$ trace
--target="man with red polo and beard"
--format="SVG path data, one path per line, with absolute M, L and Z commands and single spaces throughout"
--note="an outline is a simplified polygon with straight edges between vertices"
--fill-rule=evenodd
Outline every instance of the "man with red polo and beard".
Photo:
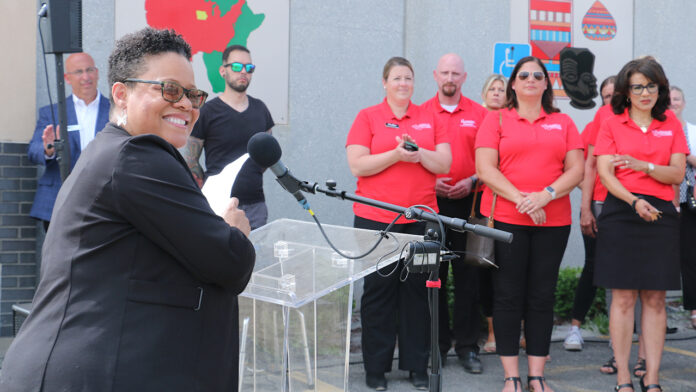
M 233 45 L 226 48 L 222 56 L 223 63 L 219 71 L 226 83 L 223 93 L 206 103 L 200 110 L 200 116 L 182 153 L 200 187 L 207 177 L 221 172 L 227 165 L 246 153 L 248 140 L 255 134 L 261 132 L 271 132 L 274 122 L 265 104 L 260 100 L 248 95 L 246 91 L 250 84 L 253 73 L 256 67 L 252 62 L 249 50 L 242 45 Z M 248 217 L 252 230 L 266 224 L 268 214 L 263 191 L 262 173 L 264 169 L 249 158 L 243 165 L 230 192 L 230 197 L 238 197 L 240 207 Z M 202 168 L 199 161 L 203 148 L 205 152 L 205 173 Z
M 444 175 L 438 175 L 436 183 L 436 192 L 440 214 L 453 217 L 468 219 L 471 210 L 474 188 L 477 181 L 474 154 L 474 145 L 477 131 L 488 111 L 477 103 L 461 95 L 461 88 L 467 77 L 462 59 L 457 54 L 446 54 L 440 58 L 433 76 L 438 86 L 438 92 L 433 98 L 423 103 L 422 107 L 433 112 L 443 124 L 446 124 L 452 152 L 452 162 L 450 172 Z M 480 313 L 478 301 L 478 272 L 474 267 L 466 265 L 460 260 L 453 260 L 452 265 L 455 298 L 453 316 L 453 330 L 449 330 L 449 318 L 446 286 L 450 262 L 441 262 L 440 275 L 443 289 L 439 293 L 439 348 L 445 365 L 447 353 L 452 345 L 452 336 L 455 341 L 455 351 L 466 372 L 477 374 L 482 372 L 482 364 L 478 357 L 479 349 L 477 342 L 480 328 Z M 466 245 L 466 234 L 447 229 L 446 235 L 447 247 L 462 256 Z

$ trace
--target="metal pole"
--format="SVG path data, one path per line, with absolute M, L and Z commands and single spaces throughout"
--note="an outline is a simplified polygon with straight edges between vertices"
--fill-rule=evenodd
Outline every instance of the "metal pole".
M 66 106 L 64 72 L 62 53 L 54 53 L 55 61 L 57 85 L 57 102 L 59 119 L 60 139 L 54 142 L 56 153 L 56 158 L 59 164 L 61 179 L 64 182 L 71 170 L 71 159 L 67 125 L 67 117 Z

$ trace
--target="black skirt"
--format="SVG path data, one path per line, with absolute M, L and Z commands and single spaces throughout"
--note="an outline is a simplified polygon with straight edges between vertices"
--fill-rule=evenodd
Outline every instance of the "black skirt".
M 647 222 L 634 212 L 631 206 L 623 201 L 609 194 L 597 220 L 598 228 L 595 262 L 594 281 L 595 285 L 607 288 L 649 290 L 680 290 L 679 237 L 679 218 L 676 209 L 672 203 L 648 195 L 640 195 L 653 206 L 662 212 L 662 217 L 654 222 Z

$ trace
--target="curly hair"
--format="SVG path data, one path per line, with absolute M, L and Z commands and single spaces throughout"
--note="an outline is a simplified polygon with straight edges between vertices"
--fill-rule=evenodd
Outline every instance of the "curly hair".
M 553 87 L 546 68 L 539 58 L 532 56 L 528 56 L 519 60 L 512 72 L 506 89 L 506 102 L 504 106 L 510 109 L 518 109 L 518 103 L 515 91 L 512 87 L 513 83 L 516 79 L 518 73 L 521 66 L 528 62 L 534 62 L 538 64 L 544 74 L 547 83 L 547 87 L 543 93 L 541 101 L 542 107 L 546 113 L 553 113 L 560 112 L 560 110 L 554 106 Z
M 169 52 L 177 53 L 191 60 L 191 47 L 182 37 L 173 30 L 159 30 L 148 27 L 133 33 L 126 35 L 117 41 L 113 50 L 108 59 L 109 66 L 108 79 L 110 85 L 127 79 L 136 77 L 144 71 L 145 63 L 145 57 L 148 56 Z M 110 97 L 111 104 L 114 105 L 113 97 Z
M 632 60 L 625 64 L 617 76 L 615 84 L 614 94 L 611 101 L 612 109 L 615 114 L 620 114 L 631 106 L 630 95 L 630 79 L 634 74 L 639 73 L 643 75 L 651 82 L 658 84 L 658 97 L 656 102 L 651 111 L 651 116 L 660 121 L 664 121 L 666 117 L 664 113 L 668 108 L 670 104 L 670 88 L 668 80 L 661 65 L 653 57 L 648 56 L 638 59 Z

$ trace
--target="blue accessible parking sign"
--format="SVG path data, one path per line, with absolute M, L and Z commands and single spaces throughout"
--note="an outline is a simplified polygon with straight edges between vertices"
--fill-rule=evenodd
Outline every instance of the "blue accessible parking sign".
M 516 63 L 521 59 L 527 56 L 531 55 L 531 47 L 529 44 L 517 43 L 502 43 L 500 42 L 495 44 L 494 48 L 493 69 L 493 73 L 501 74 L 507 78 L 509 78 Z

